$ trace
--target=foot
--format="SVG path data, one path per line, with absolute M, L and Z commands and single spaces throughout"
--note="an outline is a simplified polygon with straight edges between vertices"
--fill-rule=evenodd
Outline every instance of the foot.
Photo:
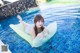
M 19 20 L 19 22 L 22 22 L 22 19 L 20 15 L 17 15 L 17 17 Z

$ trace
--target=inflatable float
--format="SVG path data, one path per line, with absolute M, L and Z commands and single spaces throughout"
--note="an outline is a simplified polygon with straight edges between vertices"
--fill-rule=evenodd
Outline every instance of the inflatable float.
M 43 34 L 47 37 L 44 38 L 40 36 L 37 36 L 33 41 L 31 35 L 25 32 L 24 31 L 23 25 L 21 23 L 19 24 L 13 25 L 15 24 L 10 24 L 10 26 L 17 34 L 28 42 L 29 42 L 32 47 L 39 47 L 45 43 L 53 36 L 54 36 L 55 32 L 56 34 L 57 28 L 57 22 L 56 21 L 51 23 L 47 26 L 46 27 L 47 30 L 48 28 L 49 34 L 45 33 Z M 41 33 L 43 33 L 42 31 Z

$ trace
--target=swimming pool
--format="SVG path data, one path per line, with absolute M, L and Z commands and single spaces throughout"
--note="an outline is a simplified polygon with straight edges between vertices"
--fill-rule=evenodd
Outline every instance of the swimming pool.
M 9 47 L 12 52 L 13 53 L 80 53 L 80 5 L 78 4 L 74 5 L 69 5 L 62 7 L 63 6 L 57 7 L 49 7 L 43 10 L 43 8 L 40 12 L 40 10 L 36 10 L 35 12 L 25 12 L 21 14 L 20 14 L 25 22 L 31 23 L 32 25 L 34 17 L 36 14 L 42 14 L 42 15 L 45 19 L 45 25 L 47 25 L 52 22 L 57 21 L 58 25 L 58 29 L 56 34 L 48 41 L 43 45 L 41 47 L 37 48 L 32 48 L 29 43 L 17 35 L 9 26 L 9 24 L 17 24 L 19 23 L 17 18 L 15 17 L 17 16 L 13 16 L 10 18 L 0 22 L 1 27 L 0 32 L 0 38 L 5 44 L 9 44 Z

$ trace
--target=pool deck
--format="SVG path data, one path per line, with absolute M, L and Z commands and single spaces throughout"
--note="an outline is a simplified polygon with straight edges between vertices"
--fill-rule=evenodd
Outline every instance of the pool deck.
M 1 45 L 5 45 L 0 39 L 0 53 L 12 53 L 9 49 L 9 47 L 7 52 L 1 52 Z

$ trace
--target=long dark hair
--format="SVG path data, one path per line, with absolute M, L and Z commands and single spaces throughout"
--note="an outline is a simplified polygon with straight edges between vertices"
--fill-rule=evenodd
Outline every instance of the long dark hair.
M 44 24 L 44 18 L 39 14 L 35 16 L 34 21 L 35 25 L 34 28 L 36 36 L 37 36 L 38 32 L 36 24 L 36 22 L 41 20 Z M 44 29 L 43 25 L 41 28 L 41 31 L 45 30 Z

